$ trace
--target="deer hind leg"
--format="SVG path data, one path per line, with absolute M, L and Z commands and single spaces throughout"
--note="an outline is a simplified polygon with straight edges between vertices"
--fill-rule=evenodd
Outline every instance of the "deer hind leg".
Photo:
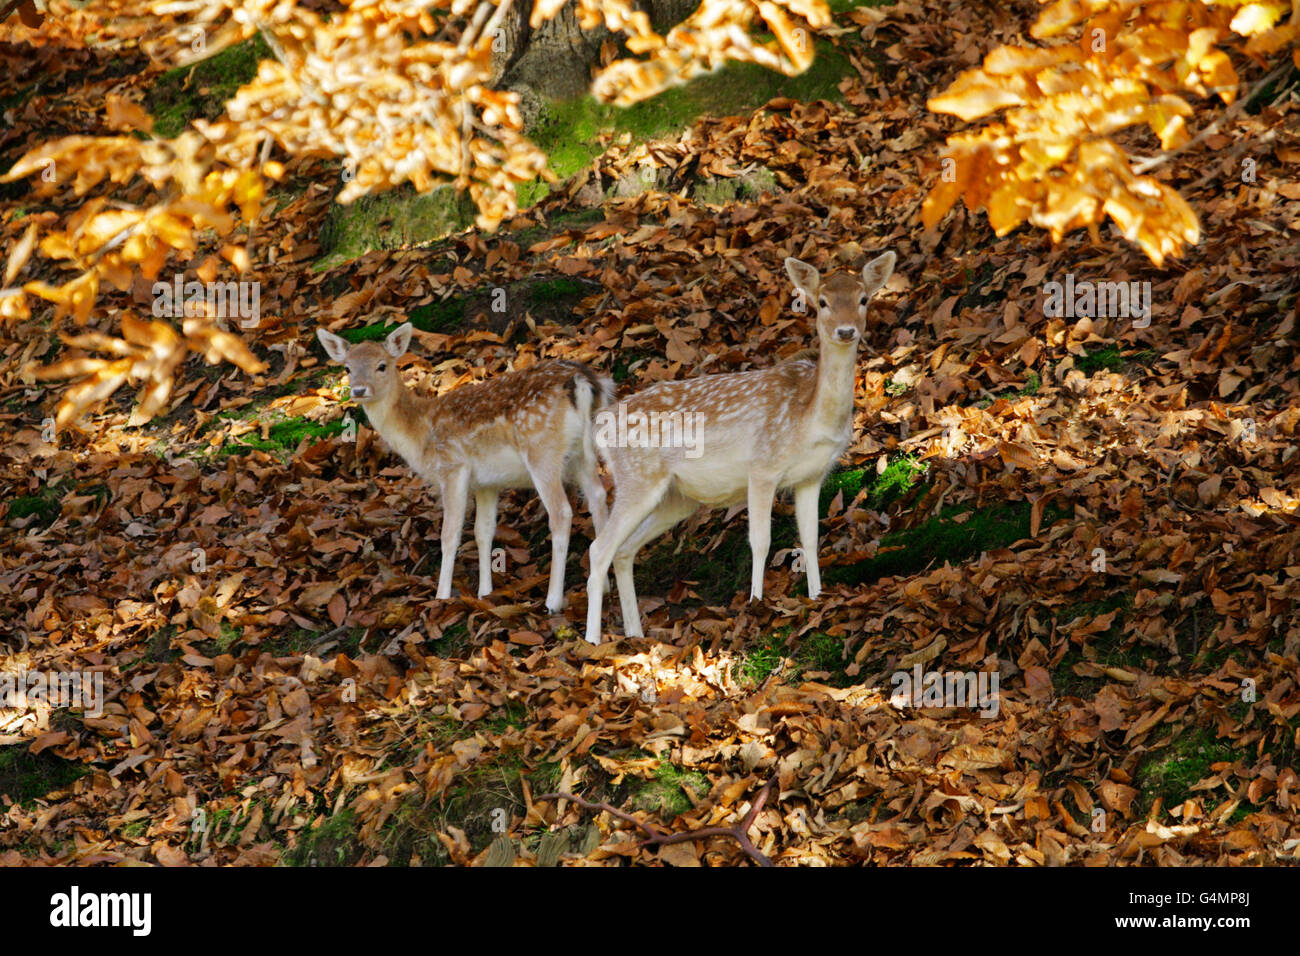
M 752 555 L 751 600 L 762 600 L 764 575 L 771 537 L 771 511 L 777 483 L 763 476 L 751 474 L 748 484 L 748 511 L 749 539 Z
M 580 455 L 577 465 L 577 479 L 592 518 L 594 532 L 599 535 L 608 517 L 607 495 L 605 487 L 598 473 L 598 464 L 594 447 L 590 442 L 584 441 L 580 449 Z
M 491 571 L 491 551 L 495 533 L 498 502 L 498 492 L 494 489 L 480 488 L 475 491 L 475 535 L 478 553 L 479 567 L 479 576 L 478 597 L 486 597 L 493 589 Z
M 628 637 L 643 637 L 633 578 L 633 566 L 636 555 L 644 545 L 695 512 L 700 505 L 675 491 L 670 491 L 656 507 L 615 551 L 613 565 L 620 602 L 625 632 Z
M 602 604 L 608 571 L 617 551 L 656 508 L 668 487 L 669 477 L 665 476 L 651 481 L 637 481 L 634 487 L 628 479 L 620 486 L 616 477 L 615 503 L 603 528 L 590 547 L 590 571 L 588 579 L 588 612 L 585 639 L 592 644 L 600 644 Z M 633 617 L 639 634 L 640 622 L 635 610 L 634 590 L 628 589 L 632 599 Z
M 573 510 L 563 484 L 563 462 L 546 457 L 532 457 L 526 456 L 524 460 L 537 491 L 547 512 L 552 546 L 552 561 L 546 607 L 549 613 L 556 614 L 562 609 L 564 600 L 564 574 L 567 557 Z
M 445 479 L 440 486 L 443 506 L 443 519 L 441 531 L 441 564 L 436 597 L 441 600 L 450 599 L 455 558 L 460 543 L 468 502 L 469 471 L 462 469 Z
M 808 592 L 809 597 L 814 599 L 818 597 L 821 587 L 818 558 L 818 508 L 820 489 L 820 481 L 814 480 L 795 488 L 794 493 L 797 528 L 807 574 Z

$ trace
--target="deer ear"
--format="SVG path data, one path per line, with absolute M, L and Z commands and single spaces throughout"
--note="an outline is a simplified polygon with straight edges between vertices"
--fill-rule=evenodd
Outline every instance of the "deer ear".
M 345 362 L 349 344 L 345 340 L 323 328 L 318 328 L 317 333 L 318 339 L 330 358 L 340 363 Z
M 890 250 L 872 260 L 863 268 L 862 277 L 869 294 L 873 294 L 888 281 L 893 272 L 896 261 L 896 255 L 894 251 Z
M 820 283 L 820 274 L 815 267 L 793 257 L 787 257 L 784 262 L 787 273 L 796 287 L 804 291 L 807 296 L 815 300 L 819 291 Z
M 395 358 L 404 355 L 409 346 L 413 331 L 413 326 L 408 322 L 395 329 L 385 340 L 385 348 Z

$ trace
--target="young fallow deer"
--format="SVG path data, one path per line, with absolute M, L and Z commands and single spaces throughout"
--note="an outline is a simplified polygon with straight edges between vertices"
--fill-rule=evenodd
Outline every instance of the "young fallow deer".
M 615 480 L 615 503 L 607 521 L 591 546 L 586 641 L 600 643 L 603 594 L 611 561 L 614 568 L 626 635 L 643 636 L 633 582 L 633 561 L 642 546 L 701 507 L 727 507 L 746 502 L 752 558 L 751 599 L 761 599 L 770 539 L 771 508 L 776 491 L 793 487 L 797 527 L 807 569 L 809 597 L 818 597 L 817 518 L 819 490 L 826 474 L 850 442 L 853 422 L 856 355 L 870 300 L 892 274 L 897 256 L 889 250 L 866 265 L 860 276 L 836 273 L 823 283 L 817 269 L 792 257 L 785 260 L 786 271 L 804 300 L 817 305 L 818 361 L 794 360 L 768 369 L 657 383 L 625 400 L 627 420 L 689 414 L 698 422 L 697 447 L 645 447 L 646 442 L 610 441 L 604 428 L 596 431 L 596 443 Z
M 552 560 L 546 608 L 556 614 L 564 603 L 563 579 L 573 513 L 563 483 L 576 479 L 585 497 L 598 533 L 608 513 L 591 431 L 593 414 L 613 399 L 614 384 L 582 363 L 550 360 L 436 397 L 420 397 L 404 385 L 396 362 L 408 349 L 413 329 L 409 323 L 396 328 L 384 341 L 353 344 L 322 328 L 316 334 L 330 357 L 347 368 L 353 398 L 364 408 L 376 432 L 423 478 L 439 490 L 442 502 L 441 559 L 437 599 L 450 598 L 454 564 L 471 492 L 475 501 L 475 533 L 479 562 L 479 597 L 492 591 L 491 559 L 499 492 L 506 489 L 535 487 L 547 511 L 552 544 Z

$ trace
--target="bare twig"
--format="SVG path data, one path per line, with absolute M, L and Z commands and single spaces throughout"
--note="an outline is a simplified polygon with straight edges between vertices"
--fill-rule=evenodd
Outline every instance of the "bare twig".
M 1132 167 L 1132 172 L 1136 175 L 1140 175 L 1166 162 L 1218 132 L 1223 123 L 1235 117 L 1269 83 L 1281 76 L 1283 72 L 1291 66 L 1290 61 L 1285 61 L 1267 74 L 1253 86 L 1249 92 L 1229 106 L 1221 116 L 1182 145 L 1143 160 Z
M 683 842 L 700 840 L 715 836 L 725 836 L 736 840 L 743 850 L 761 867 L 773 867 L 772 861 L 753 844 L 748 835 L 748 831 L 766 803 L 777 784 L 777 779 L 774 775 L 761 789 L 748 812 L 738 825 L 709 827 L 672 834 L 666 833 L 605 802 L 591 802 L 567 792 L 557 792 L 534 797 L 535 801 L 566 799 L 588 810 L 602 811 L 636 826 L 648 835 L 641 845 L 665 846 Z

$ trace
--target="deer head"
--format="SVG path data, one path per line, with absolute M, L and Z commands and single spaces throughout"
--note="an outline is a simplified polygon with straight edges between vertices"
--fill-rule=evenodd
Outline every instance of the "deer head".
M 863 335 L 869 303 L 876 292 L 882 287 L 892 274 L 896 259 L 894 251 L 887 251 L 869 262 L 863 269 L 860 278 L 850 274 L 836 273 L 823 282 L 820 274 L 815 267 L 792 257 L 785 259 L 787 273 L 805 301 L 816 304 L 817 329 L 823 343 L 844 348 L 856 347 Z
M 372 341 L 351 345 L 344 339 L 322 328 L 317 330 L 318 339 L 330 357 L 346 367 L 349 378 L 352 398 L 362 405 L 388 402 L 403 386 L 396 360 L 405 354 L 410 344 L 413 328 L 409 322 L 395 329 L 387 336 L 382 345 Z

